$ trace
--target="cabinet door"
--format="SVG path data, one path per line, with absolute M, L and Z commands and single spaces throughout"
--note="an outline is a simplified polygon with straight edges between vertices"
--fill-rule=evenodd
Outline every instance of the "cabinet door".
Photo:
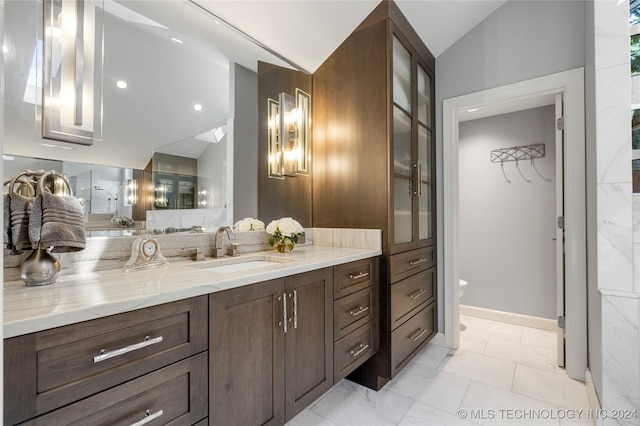
M 392 232 L 392 254 L 415 248 L 433 244 L 434 223 L 433 157 L 432 128 L 433 116 L 432 100 L 433 85 L 431 76 L 417 55 L 398 33 L 392 35 L 393 102 L 391 106 L 392 122 L 393 169 Z
M 272 425 L 284 424 L 284 360 L 283 307 L 283 281 L 279 279 L 212 294 L 210 298 L 210 392 L 209 417 L 212 425 Z
M 290 420 L 312 402 L 329 390 L 333 383 L 333 273 L 331 267 L 285 278 L 285 288 L 289 303 L 287 311 L 288 317 L 288 327 L 285 335 L 286 421 Z

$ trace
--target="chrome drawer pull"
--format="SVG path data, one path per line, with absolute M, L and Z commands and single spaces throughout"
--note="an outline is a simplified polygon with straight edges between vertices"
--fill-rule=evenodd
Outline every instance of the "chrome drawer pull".
M 286 333 L 287 333 L 287 298 L 286 293 L 283 293 L 282 299 L 283 303 L 283 332 Z
M 105 349 L 101 349 L 99 355 L 93 357 L 94 363 L 96 363 L 115 357 L 137 350 L 159 343 L 163 341 L 163 337 L 161 336 L 152 339 L 147 335 L 142 342 L 131 345 L 123 348 L 107 352 Z
M 424 334 L 428 332 L 428 331 L 429 330 L 420 328 L 418 331 L 419 332 L 415 335 L 410 337 L 410 339 L 415 341 L 416 340 L 420 339 Z
M 145 418 L 137 422 L 130 425 L 131 426 L 141 426 L 146 424 L 162 416 L 163 414 L 163 410 L 160 410 L 154 413 L 151 412 L 151 410 L 146 410 L 145 414 Z
M 355 310 L 351 310 L 350 313 L 351 316 L 355 317 L 369 310 L 369 308 L 368 306 L 362 307 L 364 306 L 360 306 Z
M 350 274 L 349 278 L 353 280 L 355 280 L 369 276 L 369 273 L 367 272 L 361 272 L 357 274 L 356 275 Z
M 411 299 L 416 299 L 424 294 L 428 290 L 424 289 L 420 289 L 415 293 L 411 295 L 410 296 Z
M 427 261 L 427 259 L 422 257 L 417 260 L 413 260 L 408 263 L 412 266 L 413 266 L 421 264 Z
M 357 357 L 363 353 L 365 351 L 369 349 L 369 345 L 367 344 L 360 344 L 355 348 L 350 351 L 350 352 L 353 357 Z
M 294 329 L 296 329 L 298 328 L 297 323 L 298 325 L 297 312 L 297 290 L 294 290 L 293 293 L 293 309 L 294 311 L 293 316 L 294 314 L 293 319 Z

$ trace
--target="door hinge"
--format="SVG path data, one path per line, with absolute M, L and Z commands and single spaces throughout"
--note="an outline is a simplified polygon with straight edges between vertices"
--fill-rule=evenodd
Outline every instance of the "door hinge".
M 564 119 L 563 117 L 559 117 L 557 120 L 556 125 L 557 130 L 564 130 Z
M 558 327 L 562 329 L 565 329 L 565 317 L 563 316 L 558 316 L 557 323 L 558 323 Z
M 560 229 L 564 229 L 565 225 L 565 220 L 564 216 L 561 216 L 557 218 L 557 227 Z

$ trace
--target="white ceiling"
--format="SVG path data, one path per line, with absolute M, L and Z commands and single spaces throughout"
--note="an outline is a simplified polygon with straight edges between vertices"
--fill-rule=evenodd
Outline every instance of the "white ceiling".
M 314 72 L 330 54 L 334 51 L 380 2 L 379 0 L 257 0 L 236 1 L 224 0 L 194 0 L 198 4 L 262 43 L 274 51 L 291 60 L 307 71 Z M 438 56 L 503 4 L 506 0 L 395 0 L 396 3 L 435 57 Z

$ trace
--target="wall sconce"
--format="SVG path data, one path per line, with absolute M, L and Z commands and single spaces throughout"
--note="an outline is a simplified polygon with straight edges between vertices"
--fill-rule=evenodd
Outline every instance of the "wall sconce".
M 269 177 L 282 179 L 286 176 L 294 177 L 300 174 L 308 174 L 310 159 L 310 95 L 297 88 L 295 97 L 283 92 L 279 96 L 279 100 L 268 99 L 268 145 Z
M 206 187 L 201 187 L 199 192 L 198 193 L 198 204 L 199 208 L 206 208 L 208 203 L 207 202 L 208 191 L 207 191 Z
M 96 0 L 44 0 L 44 81 L 42 119 L 42 131 L 45 138 L 85 145 L 92 145 L 94 140 L 100 140 L 102 135 L 102 84 L 103 42 L 102 17 L 95 15 L 103 12 L 104 8 L 96 6 Z
M 126 192 L 126 197 L 127 203 L 132 205 L 137 204 L 138 200 L 138 183 L 137 179 L 129 179 L 128 181 L 127 179 Z
M 160 183 L 155 186 L 155 205 L 159 207 L 168 207 L 168 189 L 167 184 Z

